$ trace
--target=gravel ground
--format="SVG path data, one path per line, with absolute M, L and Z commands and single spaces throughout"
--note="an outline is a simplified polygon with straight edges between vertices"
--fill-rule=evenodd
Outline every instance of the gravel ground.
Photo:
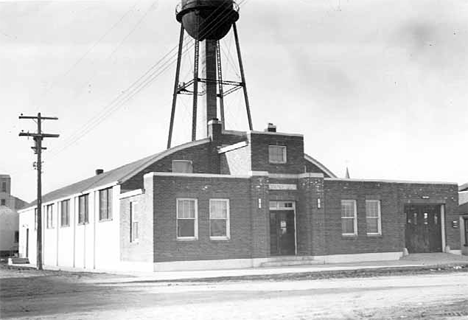
M 314 278 L 292 274 L 264 277 L 228 279 L 202 279 L 187 281 L 142 281 L 135 277 L 121 281 L 121 275 L 51 271 L 0 269 L 1 319 L 72 319 L 113 319 L 201 319 L 205 320 L 226 318 L 231 319 L 422 319 L 468 319 L 468 269 L 446 266 L 442 268 L 426 268 L 399 270 L 368 270 L 330 274 L 322 273 Z

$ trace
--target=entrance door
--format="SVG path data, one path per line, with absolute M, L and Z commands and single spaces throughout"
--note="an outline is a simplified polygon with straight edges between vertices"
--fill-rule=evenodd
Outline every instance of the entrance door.
M 278 201 L 270 201 L 270 251 L 271 255 L 296 255 L 295 215 L 294 202 Z
M 406 247 L 409 253 L 419 253 L 442 252 L 441 223 L 440 205 L 407 205 L 405 208 L 406 220 L 405 237 Z

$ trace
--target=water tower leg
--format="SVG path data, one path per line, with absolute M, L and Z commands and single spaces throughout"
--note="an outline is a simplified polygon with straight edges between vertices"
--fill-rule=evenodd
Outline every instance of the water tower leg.
M 197 113 L 198 93 L 199 71 L 199 40 L 195 40 L 195 44 L 194 65 L 194 78 L 193 107 L 192 128 L 192 141 L 196 141 L 197 121 Z
M 248 98 L 247 89 L 244 71 L 241 54 L 238 35 L 237 30 L 236 23 L 233 23 L 233 28 L 236 46 L 239 64 L 239 66 L 241 74 L 241 78 L 243 89 L 245 101 L 248 120 L 250 130 L 253 130 L 252 120 L 251 118 L 250 107 Z
M 182 52 L 183 43 L 184 35 L 184 29 L 182 25 L 181 25 L 179 42 L 178 53 L 176 71 L 174 87 L 172 106 L 169 130 L 167 148 L 169 149 L 171 146 L 172 137 L 174 120 L 175 114 L 176 104 L 178 92 L 179 81 L 180 71 Z
M 222 71 L 220 46 L 220 42 L 218 40 L 217 50 L 216 54 L 217 62 L 218 80 L 217 78 L 218 84 L 218 95 L 220 103 L 220 112 L 222 129 L 224 130 L 225 129 L 224 98 L 223 85 L 222 80 L 223 82 Z

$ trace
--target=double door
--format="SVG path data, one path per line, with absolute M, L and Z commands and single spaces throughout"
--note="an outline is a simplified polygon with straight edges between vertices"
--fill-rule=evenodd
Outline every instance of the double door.
M 405 208 L 406 220 L 405 237 L 406 247 L 409 253 L 419 253 L 442 252 L 442 231 L 441 210 L 440 205 L 407 205 Z

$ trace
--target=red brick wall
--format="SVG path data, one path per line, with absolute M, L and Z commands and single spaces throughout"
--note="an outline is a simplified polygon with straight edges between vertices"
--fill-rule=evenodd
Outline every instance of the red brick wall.
M 252 194 L 257 197 L 257 191 L 265 198 L 264 187 L 258 182 L 253 182 L 249 179 L 237 178 L 217 178 L 194 176 L 162 176 L 154 175 L 154 261 L 158 262 L 167 261 L 196 260 L 223 259 L 250 258 L 254 255 L 265 255 L 268 244 L 265 239 L 265 224 L 266 217 L 264 211 L 254 210 L 251 217 L 251 211 L 255 206 L 253 202 L 257 203 L 257 199 L 252 199 Z M 198 239 L 193 241 L 177 240 L 176 227 L 176 198 L 194 198 L 198 200 Z M 213 198 L 224 198 L 230 200 L 230 240 L 211 240 L 209 236 L 209 200 Z M 261 186 L 256 187 L 256 183 Z M 251 228 L 255 225 L 255 230 Z M 255 237 L 251 234 L 255 232 Z
M 296 174 L 303 173 L 305 164 L 304 155 L 304 145 L 302 136 L 285 135 L 268 133 L 251 133 L 249 143 L 251 151 L 252 171 L 267 171 L 270 173 L 279 173 Z M 284 164 L 275 164 L 269 163 L 269 145 L 279 145 L 287 147 L 287 162 Z
M 457 200 L 456 185 L 395 183 L 336 180 L 325 179 L 324 183 L 325 199 L 325 238 L 325 253 L 330 254 L 368 253 L 377 252 L 395 252 L 402 251 L 405 246 L 405 225 L 404 204 L 409 203 L 445 203 L 446 211 L 446 234 L 447 244 L 453 249 L 460 249 L 459 229 L 452 229 L 450 221 L 456 218 L 456 206 Z M 341 201 L 346 199 L 356 200 L 357 204 L 358 233 L 357 237 L 344 237 L 341 233 Z M 366 220 L 365 203 L 366 199 L 376 199 L 381 201 L 382 236 L 366 236 Z M 313 243 L 313 251 L 317 251 L 314 241 Z M 427 201 L 421 198 L 428 196 Z

